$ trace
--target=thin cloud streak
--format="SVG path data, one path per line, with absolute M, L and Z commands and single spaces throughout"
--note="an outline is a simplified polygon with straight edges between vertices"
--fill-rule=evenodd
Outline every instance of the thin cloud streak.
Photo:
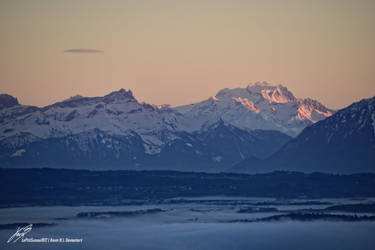
M 78 49 L 74 49 L 64 50 L 64 53 L 102 53 L 105 51 L 94 49 L 87 49 L 82 48 Z

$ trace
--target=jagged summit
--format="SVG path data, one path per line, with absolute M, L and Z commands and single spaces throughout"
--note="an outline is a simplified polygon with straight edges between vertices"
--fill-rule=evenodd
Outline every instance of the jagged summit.
M 133 94 L 131 90 L 126 91 L 125 89 L 121 88 L 120 90 L 116 91 L 114 91 L 103 97 L 104 101 L 107 102 L 120 102 L 126 100 L 136 101 L 135 96 L 134 98 Z
M 68 102 L 75 101 L 83 99 L 91 100 L 94 99 L 102 99 L 108 102 L 109 101 L 133 99 L 135 99 L 131 90 L 128 90 L 128 91 L 122 88 L 117 91 L 110 92 L 110 93 L 102 97 L 85 97 L 81 95 L 78 94 L 64 100 L 63 102 Z
M 98 105 L 107 104 L 125 104 L 130 102 L 134 103 L 138 101 L 135 99 L 131 90 L 126 91 L 125 89 L 121 89 L 117 91 L 114 91 L 104 96 L 100 97 L 85 97 L 80 95 L 76 95 L 64 100 L 60 102 L 55 103 L 51 105 L 44 107 L 44 109 L 48 109 L 50 107 L 60 107 L 60 108 L 88 106 L 96 104 Z
M 283 103 L 294 102 L 297 100 L 293 94 L 285 87 L 281 85 L 279 85 L 270 89 L 265 89 L 261 90 L 262 97 L 271 103 Z
M 72 96 L 64 100 L 63 102 L 67 102 L 77 100 L 84 98 L 84 97 L 78 94 L 73 96 Z
M 18 99 L 10 95 L 6 94 L 0 94 L 0 109 L 12 107 L 18 105 L 19 105 Z
M 129 89 L 128 91 L 123 88 L 119 89 L 118 91 L 114 91 L 106 95 L 105 97 L 110 97 L 127 98 L 134 98 L 132 91 Z

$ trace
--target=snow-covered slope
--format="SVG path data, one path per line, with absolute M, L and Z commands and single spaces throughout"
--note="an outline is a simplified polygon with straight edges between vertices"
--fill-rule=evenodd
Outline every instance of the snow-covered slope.
M 317 101 L 310 99 L 305 99 L 297 98 L 285 87 L 281 85 L 274 86 L 266 82 L 257 82 L 249 84 L 246 88 L 226 89 L 220 90 L 216 95 L 202 102 L 179 107 L 174 109 L 183 114 L 184 118 L 180 126 L 189 131 L 199 130 L 206 127 L 220 119 L 239 128 L 252 130 L 257 129 L 276 130 L 287 134 L 291 136 L 295 136 L 299 133 L 307 126 L 332 115 L 333 111 L 327 108 Z

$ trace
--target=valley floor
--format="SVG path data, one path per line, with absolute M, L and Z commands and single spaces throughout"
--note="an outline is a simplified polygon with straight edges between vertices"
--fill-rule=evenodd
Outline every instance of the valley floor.
M 2 249 L 144 249 L 308 249 L 373 249 L 375 242 L 374 236 L 375 228 L 375 198 L 305 199 L 286 199 L 239 197 L 204 197 L 196 198 L 180 197 L 158 204 L 118 206 L 53 206 L 6 208 L 0 209 L 0 244 Z M 24 242 L 6 243 L 18 227 L 23 227 L 33 223 L 33 229 L 24 237 L 36 239 L 46 238 L 51 239 L 82 239 L 82 242 L 50 242 L 36 243 Z

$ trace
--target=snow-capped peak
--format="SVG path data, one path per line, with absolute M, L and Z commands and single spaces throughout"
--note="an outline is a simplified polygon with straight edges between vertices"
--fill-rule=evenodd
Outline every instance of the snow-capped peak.
M 135 99 L 131 90 L 126 91 L 125 89 L 121 88 L 120 90 L 112 92 L 109 94 L 103 97 L 104 102 L 120 101 L 125 100 L 135 100 Z
M 240 97 L 243 98 L 251 98 L 255 96 L 261 96 L 270 103 L 281 103 L 294 102 L 297 100 L 292 93 L 285 87 L 279 84 L 280 85 L 275 86 L 265 81 L 259 81 L 254 83 L 250 83 L 246 88 L 238 88 L 230 89 L 226 88 L 219 91 L 215 97 L 220 99 L 225 97 L 236 98 Z
M 305 99 L 297 98 L 284 85 L 273 85 L 265 81 L 260 81 L 248 84 L 245 88 L 235 88 L 233 89 L 225 88 L 221 90 L 214 96 L 202 102 L 175 108 L 178 112 L 183 113 L 186 118 L 185 129 L 198 129 L 218 120 L 219 119 L 241 128 L 248 129 L 267 129 L 280 131 L 293 136 L 297 135 L 304 127 L 308 125 L 332 115 L 333 111 L 327 108 L 317 101 L 310 99 Z

